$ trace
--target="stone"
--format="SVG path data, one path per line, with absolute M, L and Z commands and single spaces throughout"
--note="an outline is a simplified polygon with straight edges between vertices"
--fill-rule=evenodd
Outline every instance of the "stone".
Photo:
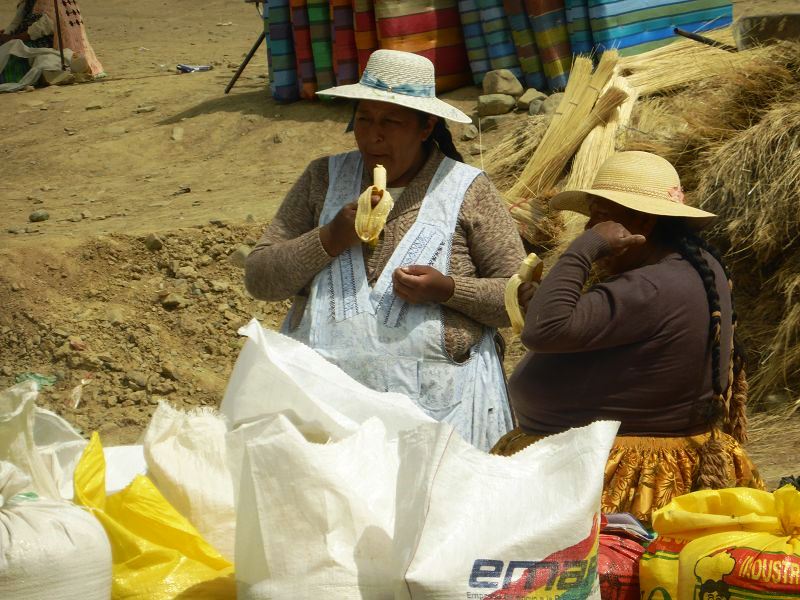
M 284 138 L 282 134 L 278 133 L 275 133 L 273 137 L 273 143 L 275 144 L 279 144 L 283 142 Z
M 202 254 L 197 260 L 197 264 L 201 266 L 206 266 L 210 265 L 213 261 L 213 260 L 209 255 L 205 254 Z
M 30 213 L 29 218 L 29 222 L 42 222 L 47 221 L 50 217 L 49 213 L 44 210 L 40 209 Z
M 193 266 L 188 265 L 179 268 L 176 273 L 176 277 L 187 279 L 195 279 L 199 274 Z
M 483 80 L 483 94 L 504 94 L 516 97 L 521 96 L 524 90 L 522 85 L 514 74 L 510 70 L 504 69 L 498 69 L 486 73 Z
M 157 251 L 162 249 L 164 245 L 162 239 L 158 235 L 154 233 L 150 233 L 146 238 L 144 243 L 147 248 L 152 251 Z
M 130 371 L 125 374 L 125 379 L 128 386 L 132 389 L 137 390 L 146 388 L 148 383 L 148 376 L 142 372 L 136 371 Z
M 113 407 L 117 405 L 119 401 L 118 397 L 113 395 L 111 395 L 106 398 L 106 406 L 109 407 Z
M 543 101 L 547 96 L 545 93 L 541 92 L 534 88 L 528 88 L 517 100 L 517 109 L 521 111 L 528 111 L 531 103 L 535 100 L 539 99 Z
M 548 97 L 543 103 L 540 110 L 540 114 L 552 114 L 556 111 L 562 100 L 565 94 L 561 93 L 555 93 Z
M 13 370 L 10 366 L 6 365 L 4 365 L 0 371 L 1 371 L 4 376 L 9 377 L 13 375 Z
M 483 133 L 491 131 L 498 128 L 501 124 L 507 121 L 518 118 L 514 115 L 505 114 L 507 115 L 501 115 L 486 117 L 481 120 L 481 129 Z
M 106 313 L 106 319 L 109 323 L 114 324 L 119 324 L 124 322 L 124 315 L 121 309 L 117 307 L 111 307 Z
M 75 222 L 75 223 L 79 222 L 83 220 L 83 217 L 79 214 L 78 214 L 71 216 L 68 220 L 71 222 Z
M 245 262 L 247 257 L 251 251 L 251 247 L 244 245 L 239 245 L 228 257 L 229 262 L 235 266 L 241 268 L 245 268 Z
M 80 212 L 81 216 L 84 219 L 88 219 L 92 217 L 92 212 L 87 209 Z
M 178 368 L 173 364 L 169 362 L 166 362 L 161 365 L 161 375 L 166 378 L 176 381 L 180 380 Z
M 470 146 L 469 151 L 470 155 L 475 156 L 480 155 L 485 150 L 483 146 L 479 144 L 472 144 L 474 145 Z
M 174 141 L 179 142 L 183 140 L 184 134 L 184 129 L 181 127 L 175 126 L 172 131 L 171 138 Z
M 475 125 L 469 124 L 464 127 L 461 138 L 464 141 L 470 141 L 475 139 L 479 134 L 478 129 Z
M 490 94 L 484 95 L 478 97 L 478 115 L 482 117 L 507 114 L 515 107 L 516 101 L 513 96 L 504 94 Z
M 229 283 L 222 281 L 210 281 L 211 289 L 215 292 L 225 292 L 229 290 Z
M 19 291 L 23 288 L 17 282 L 13 282 L 11 285 L 11 290 L 17 292 L 15 291 Z
M 103 107 L 102 103 L 98 102 L 94 102 L 89 104 L 85 107 L 85 110 L 98 110 L 103 108 Z
M 115 136 L 124 135 L 129 131 L 127 127 L 117 125 L 113 125 L 105 128 L 105 132 L 110 135 Z
M 183 308 L 188 305 L 188 301 L 184 298 L 178 294 L 170 293 L 161 299 L 161 305 L 166 309 L 170 310 Z
M 248 214 L 246 217 L 246 222 L 250 223 L 254 223 L 255 222 L 255 218 L 253 214 Z
M 134 112 L 138 114 L 148 113 L 156 111 L 156 107 L 152 105 L 140 105 Z
M 541 108 L 546 98 L 537 98 L 530 103 L 528 107 L 528 114 L 531 116 L 538 116 L 541 112 Z

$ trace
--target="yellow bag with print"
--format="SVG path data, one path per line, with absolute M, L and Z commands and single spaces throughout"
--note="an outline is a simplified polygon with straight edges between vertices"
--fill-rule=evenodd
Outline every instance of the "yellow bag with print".
M 643 600 L 704 600 L 711 598 L 748 597 L 800 598 L 800 540 L 796 538 L 800 532 L 800 492 L 787 485 L 774 493 L 746 488 L 699 491 L 679 497 L 653 515 L 653 526 L 660 537 L 649 546 L 640 563 L 640 586 Z
M 113 600 L 169 600 L 180 598 L 203 600 L 235 598 L 236 594 L 233 566 L 205 541 L 194 527 L 171 506 L 147 477 L 138 475 L 124 490 L 107 496 L 105 489 L 105 461 L 99 437 L 95 431 L 76 468 L 74 476 L 75 503 L 86 507 L 104 527 L 111 545 L 113 567 L 112 596 Z

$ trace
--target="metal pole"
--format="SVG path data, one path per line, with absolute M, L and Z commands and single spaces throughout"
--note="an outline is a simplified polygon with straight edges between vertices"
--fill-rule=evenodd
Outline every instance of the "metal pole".
M 63 45 L 63 41 L 61 27 L 60 12 L 59 14 L 58 0 L 54 0 L 54 6 L 59 48 L 61 64 L 62 71 L 66 71 L 66 67 L 64 57 Z
M 675 34 L 679 35 L 698 42 L 714 47 L 730 52 L 738 52 L 737 48 L 717 41 L 707 37 L 680 29 L 676 27 L 673 30 Z
M 244 60 L 240 65 L 237 71 L 227 86 L 224 93 L 228 94 L 251 59 L 261 44 L 265 39 L 266 33 L 262 31 L 262 32 Z

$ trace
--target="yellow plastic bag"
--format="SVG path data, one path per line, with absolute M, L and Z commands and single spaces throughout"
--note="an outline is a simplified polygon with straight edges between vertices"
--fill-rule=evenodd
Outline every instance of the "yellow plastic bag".
M 660 536 L 648 548 L 640 563 L 640 585 L 643 600 L 665 600 L 746 597 L 800 598 L 800 492 L 787 485 L 774 493 L 746 488 L 699 491 L 679 497 L 653 515 L 653 527 Z
M 147 477 L 138 475 L 131 484 L 120 492 L 107 496 L 105 490 L 105 461 L 99 437 L 95 431 L 77 466 L 74 475 L 75 503 L 86 507 L 98 519 L 105 529 L 111 545 L 113 564 L 112 598 L 116 600 L 169 600 L 177 598 L 210 599 L 236 598 L 233 566 L 205 541 L 193 526 L 170 505 Z

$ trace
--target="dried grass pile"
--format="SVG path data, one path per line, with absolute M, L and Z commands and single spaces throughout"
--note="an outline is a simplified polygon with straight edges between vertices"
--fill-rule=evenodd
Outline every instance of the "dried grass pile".
M 762 402 L 770 395 L 783 395 L 787 401 L 800 401 L 800 43 L 785 42 L 746 53 L 748 60 L 718 71 L 715 77 L 683 93 L 638 104 L 626 148 L 653 151 L 671 160 L 681 174 L 689 202 L 721 216 L 709 236 L 725 251 L 734 273 L 741 333 L 751 352 L 751 401 Z

